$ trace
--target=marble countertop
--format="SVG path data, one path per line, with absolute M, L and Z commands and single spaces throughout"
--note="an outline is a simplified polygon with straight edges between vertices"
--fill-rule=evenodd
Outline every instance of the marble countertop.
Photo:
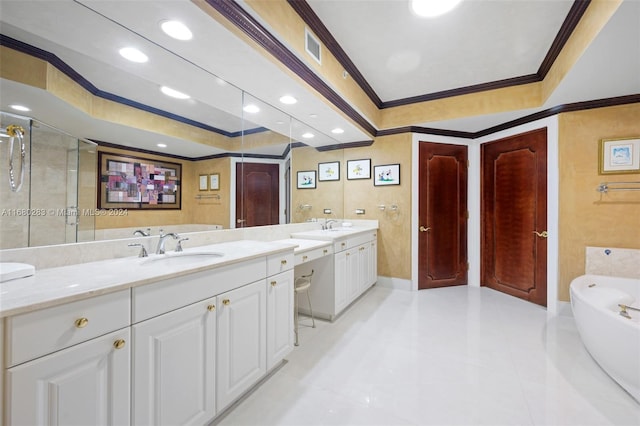
M 327 230 L 317 230 L 297 232 L 291 234 L 292 239 L 308 239 L 328 241 L 332 242 L 353 236 L 358 234 L 377 230 L 377 228 L 371 227 L 345 227 L 338 226 Z
M 286 239 L 274 241 L 275 243 L 290 244 L 295 244 L 294 253 L 297 254 L 309 251 L 318 248 L 332 245 L 330 241 L 320 240 L 315 240 L 295 238 L 289 238 L 291 239 Z
M 181 253 L 167 253 L 167 255 L 151 255 L 145 258 L 131 257 L 84 263 L 67 266 L 37 270 L 33 276 L 0 283 L 0 318 L 36 310 L 43 308 L 155 282 L 236 263 L 271 254 L 289 251 L 300 244 L 293 241 L 283 240 L 271 242 L 242 240 L 186 249 Z M 158 256 L 175 257 L 188 256 L 188 262 L 156 260 Z M 221 257 L 207 256 L 206 253 L 222 253 Z

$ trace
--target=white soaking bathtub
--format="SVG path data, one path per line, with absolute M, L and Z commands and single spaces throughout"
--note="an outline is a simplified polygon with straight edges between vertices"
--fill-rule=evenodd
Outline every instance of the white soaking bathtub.
M 584 275 L 574 279 L 570 285 L 571 304 L 578 332 L 586 348 L 602 369 L 640 403 L 640 311 L 627 309 L 628 316 L 620 315 L 622 305 L 640 308 L 640 279 L 593 275 Z

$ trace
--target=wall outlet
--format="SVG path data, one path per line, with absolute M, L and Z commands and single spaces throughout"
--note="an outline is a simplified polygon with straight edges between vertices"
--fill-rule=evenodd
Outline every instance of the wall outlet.
M 332 212 L 332 210 L 330 209 L 325 209 L 323 210 L 324 214 L 331 214 Z
M 357 215 L 361 215 L 365 214 L 365 209 L 356 209 L 355 212 Z

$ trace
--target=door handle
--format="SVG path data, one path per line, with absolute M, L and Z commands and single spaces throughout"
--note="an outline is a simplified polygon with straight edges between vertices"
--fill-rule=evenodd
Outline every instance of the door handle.
M 543 238 L 547 238 L 548 236 L 548 232 L 546 231 L 539 232 L 537 231 L 533 231 L 533 233 L 537 235 L 539 237 Z
M 430 227 L 428 227 L 420 226 L 419 229 L 420 232 L 426 232 L 430 230 Z

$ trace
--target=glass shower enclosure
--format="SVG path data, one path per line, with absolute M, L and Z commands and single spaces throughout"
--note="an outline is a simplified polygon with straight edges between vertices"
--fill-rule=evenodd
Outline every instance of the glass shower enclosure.
M 96 207 L 97 174 L 97 152 L 95 143 L 77 138 L 31 118 L 0 112 L 0 249 L 41 246 L 94 240 L 95 218 L 91 213 Z M 16 185 L 11 186 L 10 157 L 13 150 L 12 172 L 14 181 L 22 176 L 19 143 L 7 133 L 6 128 L 11 125 L 19 126 L 24 129 L 25 167 L 21 189 L 15 191 Z

